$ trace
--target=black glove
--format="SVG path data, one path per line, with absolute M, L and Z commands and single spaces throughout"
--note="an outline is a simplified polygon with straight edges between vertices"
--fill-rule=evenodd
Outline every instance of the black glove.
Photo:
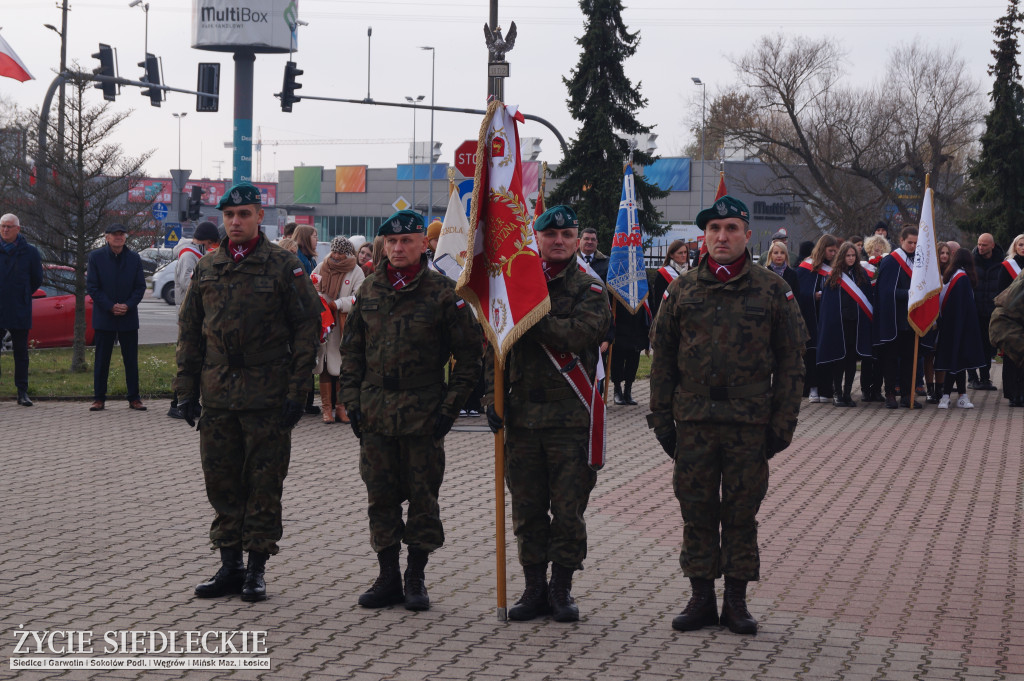
M 769 429 L 766 435 L 766 442 L 765 444 L 766 450 L 765 459 L 771 459 L 775 454 L 784 450 L 789 446 L 789 443 Z
M 454 418 L 440 414 L 436 418 L 433 431 L 433 438 L 436 440 L 441 440 L 447 435 L 452 428 L 454 423 Z
M 360 441 L 362 437 L 362 423 L 361 425 L 362 415 L 360 409 L 357 407 L 349 407 L 347 410 L 347 414 L 349 418 L 351 427 L 353 432 Z
M 190 397 L 188 398 L 178 398 L 177 407 L 187 424 L 191 427 L 196 427 L 196 422 L 200 415 L 201 411 L 201 407 L 196 399 Z
M 676 457 L 676 453 L 677 435 L 674 429 L 661 434 L 656 434 L 656 437 L 666 454 L 674 461 Z
M 503 419 L 498 416 L 493 405 L 487 405 L 485 412 L 486 412 L 487 423 L 491 432 L 496 434 L 503 428 Z
M 298 402 L 286 398 L 282 410 L 282 422 L 285 427 L 291 429 L 298 423 L 302 416 L 304 411 L 304 405 Z

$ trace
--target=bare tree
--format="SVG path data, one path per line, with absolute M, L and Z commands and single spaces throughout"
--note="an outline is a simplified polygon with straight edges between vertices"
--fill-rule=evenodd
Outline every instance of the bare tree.
M 110 136 L 130 112 L 111 112 L 108 104 L 91 106 L 85 97 L 92 87 L 88 81 L 76 80 L 70 83 L 66 112 L 64 155 L 59 157 L 56 143 L 49 143 L 45 166 L 52 170 L 44 182 L 37 182 L 32 189 L 33 236 L 48 260 L 70 265 L 76 270 L 73 291 L 76 297 L 75 330 L 71 371 L 84 371 L 86 272 L 87 254 L 101 242 L 107 226 L 116 222 L 126 225 L 130 231 L 137 231 L 149 218 L 126 203 L 129 187 L 141 177 L 143 166 L 153 152 L 134 157 L 126 155 L 121 147 L 109 141 Z M 51 115 L 47 139 L 56 140 L 56 123 Z M 39 149 L 34 149 L 38 159 Z
M 769 186 L 755 188 L 761 193 L 799 196 L 822 231 L 844 235 L 864 232 L 864 227 L 893 209 L 904 223 L 916 221 L 926 173 L 932 173 L 932 186 L 946 209 L 946 221 L 952 230 L 952 209 L 962 193 L 962 177 L 981 113 L 978 85 L 967 76 L 966 65 L 953 48 L 929 50 L 916 43 L 893 50 L 884 84 L 868 88 L 854 88 L 842 85 L 844 55 L 835 41 L 776 35 L 762 38 L 751 51 L 733 62 L 742 85 L 737 94 L 748 106 L 721 121 L 723 135 L 735 140 L 772 169 L 776 178 Z

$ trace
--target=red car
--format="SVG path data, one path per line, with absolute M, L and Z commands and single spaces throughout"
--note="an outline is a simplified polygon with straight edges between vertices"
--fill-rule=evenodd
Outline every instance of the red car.
M 32 327 L 29 333 L 29 347 L 42 348 L 71 346 L 73 342 L 76 302 L 74 293 L 68 294 L 66 290 L 73 287 L 74 277 L 74 268 L 62 265 L 46 264 L 44 268 L 44 278 L 43 285 L 33 293 L 33 310 Z M 93 302 L 90 296 L 86 295 L 86 345 L 93 345 L 92 311 Z

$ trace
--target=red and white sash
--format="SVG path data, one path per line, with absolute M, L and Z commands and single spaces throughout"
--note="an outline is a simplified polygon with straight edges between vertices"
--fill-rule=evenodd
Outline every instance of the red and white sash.
M 869 275 L 870 277 L 874 277 L 877 271 L 876 266 L 865 260 L 861 260 L 861 265 Z
M 605 406 L 602 396 L 588 376 L 579 357 L 573 353 L 552 351 L 547 345 L 541 344 L 546 354 L 580 399 L 590 415 L 590 422 L 588 446 L 588 465 L 595 470 L 599 470 L 604 466 L 605 446 Z
M 179 260 L 184 252 L 189 252 L 195 255 L 199 259 L 203 258 L 203 253 L 201 253 L 195 249 L 190 246 L 184 246 L 179 252 L 178 256 Z
M 841 276 L 840 284 L 844 291 L 854 299 L 867 316 L 869 320 L 873 320 L 873 307 L 868 297 L 860 288 L 852 277 L 845 273 Z
M 831 266 L 826 263 L 822 263 L 816 273 L 824 277 L 831 273 Z M 811 259 L 808 258 L 800 263 L 799 268 L 809 271 L 814 271 Z
M 912 277 L 912 263 L 908 263 L 908 256 L 902 248 L 897 248 L 889 254 L 895 258 L 895 259 L 904 272 L 908 277 Z
M 940 313 L 944 308 L 944 306 L 947 299 L 947 294 L 958 281 L 960 279 L 967 276 L 964 270 L 961 269 L 956 272 L 948 283 L 949 284 L 944 285 L 940 293 Z
M 658 272 L 669 284 L 677 278 L 679 274 L 673 267 L 664 266 L 659 268 Z
M 1020 275 L 1022 269 L 1020 265 L 1013 259 L 1008 259 L 1003 261 L 1003 265 L 1007 270 L 1013 279 Z

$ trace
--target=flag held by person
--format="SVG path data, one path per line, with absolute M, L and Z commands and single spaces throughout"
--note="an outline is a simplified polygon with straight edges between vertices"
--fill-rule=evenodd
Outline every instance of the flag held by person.
M 504 358 L 517 340 L 551 309 L 546 280 L 538 253 L 533 243 L 532 221 L 522 187 L 522 168 L 516 122 L 525 120 L 515 107 L 493 100 L 489 105 L 478 138 L 478 156 L 472 201 L 472 213 L 466 249 L 467 257 L 464 270 L 457 284 L 457 292 L 474 306 L 487 336 L 493 347 L 497 366 L 503 366 Z
M 12 47 L 0 35 L 0 75 L 24 82 L 35 78 L 29 72 L 25 65 L 14 51 Z
M 470 229 L 468 220 L 458 190 L 453 190 L 450 195 L 448 204 L 435 250 L 434 262 L 437 269 L 453 280 L 458 280 L 465 266 L 467 253 L 467 241 Z
M 933 195 L 932 188 L 926 188 L 918 229 L 919 233 L 908 295 L 908 322 L 918 336 L 925 335 L 938 317 L 940 308 L 941 277 L 937 256 L 933 210 Z
M 635 313 L 643 304 L 648 294 L 648 284 L 644 262 L 642 236 L 638 218 L 638 209 L 636 201 L 633 169 L 631 164 L 625 167 L 620 203 L 610 255 L 606 282 L 611 292 L 631 313 Z

